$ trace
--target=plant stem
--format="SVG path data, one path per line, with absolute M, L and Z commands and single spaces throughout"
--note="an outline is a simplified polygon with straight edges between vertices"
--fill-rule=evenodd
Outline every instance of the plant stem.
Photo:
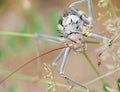
M 85 51 L 83 51 L 83 55 L 84 55 L 88 62 L 91 66 L 98 77 L 100 77 L 101 76 L 99 72 L 98 72 L 96 68 L 89 57 L 88 56 Z M 106 82 L 102 79 L 100 79 L 103 84 Z
M 29 38 L 34 37 L 34 34 L 23 33 L 13 32 L 0 32 L 0 35 L 6 35 L 7 37 L 7 35 L 20 37 L 31 37 Z
M 113 46 L 119 47 L 120 45 L 120 43 L 114 43 Z
M 89 85 L 95 82 L 108 76 L 118 71 L 120 71 L 120 67 L 118 67 L 109 72 L 101 76 L 100 76 L 97 78 L 86 83 L 85 84 L 85 85 Z
M 106 77 L 111 75 L 118 71 L 120 71 L 120 66 L 107 73 L 101 76 L 100 76 L 97 78 L 86 83 L 85 84 L 86 86 L 91 84 Z M 24 80 L 32 81 L 36 81 L 36 78 L 28 75 L 18 74 L 17 73 L 12 76 L 10 77 L 12 78 L 16 78 Z M 11 72 L 3 70 L 0 69 L 0 76 L 4 76 L 5 78 L 10 72 L 11 74 Z M 62 87 L 65 88 L 69 88 L 69 85 L 64 84 L 56 82 L 56 86 Z M 52 81 L 40 79 L 38 80 L 40 84 L 41 83 L 47 84 Z M 80 87 L 75 87 L 72 89 L 77 90 L 81 90 Z
M 91 44 L 100 44 L 100 42 L 96 41 L 86 41 L 86 43 Z
M 26 37 L 33 38 L 34 36 L 34 34 L 26 33 L 13 32 L 0 32 L 0 35 L 6 35 L 7 37 L 7 35 L 21 37 Z M 91 44 L 100 44 L 102 42 L 95 41 L 91 41 L 87 40 L 86 43 Z M 114 43 L 111 45 L 116 46 L 120 46 L 120 44 L 118 43 Z
M 18 79 L 30 81 L 35 82 L 37 81 L 39 83 L 47 84 L 51 82 L 51 80 L 39 79 L 35 77 L 27 75 L 15 73 L 12 77 L 11 75 L 11 78 L 18 78 Z M 5 77 L 7 76 L 12 72 L 8 71 L 7 71 L 0 69 L 0 76 L 4 76 Z M 59 87 L 68 88 L 71 86 L 64 84 L 56 82 L 55 85 Z M 77 90 L 84 90 L 82 88 L 78 87 L 73 87 Z M 2 85 L 1 83 L 0 85 Z M 53 80 L 53 82 L 54 82 L 54 81 Z

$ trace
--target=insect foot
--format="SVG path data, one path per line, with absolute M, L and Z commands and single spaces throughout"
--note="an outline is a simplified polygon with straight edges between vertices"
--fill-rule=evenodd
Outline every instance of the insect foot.
M 60 75 L 65 79 L 70 82 L 79 86 L 80 87 L 85 89 L 86 90 L 88 91 L 86 92 L 90 92 L 90 89 L 89 89 L 81 83 L 74 80 L 69 77 L 66 76 L 66 74 L 65 76 L 63 72 L 61 72 Z
M 67 78 L 64 74 L 63 72 L 59 74 L 64 78 L 67 79 Z

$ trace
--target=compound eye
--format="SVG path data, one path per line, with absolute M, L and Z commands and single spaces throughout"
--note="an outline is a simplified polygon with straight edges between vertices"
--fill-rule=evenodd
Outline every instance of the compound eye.
M 76 21 L 76 24 L 78 24 L 78 21 Z
M 76 29 L 79 29 L 79 26 L 77 26 Z

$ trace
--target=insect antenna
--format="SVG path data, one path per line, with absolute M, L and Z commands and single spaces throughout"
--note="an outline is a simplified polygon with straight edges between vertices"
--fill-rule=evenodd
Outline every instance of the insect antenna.
M 61 47 L 51 50 L 39 55 L 40 56 L 35 57 L 32 59 L 28 61 L 22 65 L 20 66 L 11 73 L 6 77 L 2 80 L 1 79 L 0 84 L 2 84 L 4 82 L 15 73 L 25 66 L 32 62 L 38 58 L 48 54 L 55 51 L 65 48 L 65 46 L 63 47 Z

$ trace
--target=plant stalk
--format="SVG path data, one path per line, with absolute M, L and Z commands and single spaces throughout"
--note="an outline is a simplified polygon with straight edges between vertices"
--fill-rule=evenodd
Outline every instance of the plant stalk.
M 92 68 L 98 77 L 102 76 L 101 75 L 96 68 L 89 57 L 88 56 L 84 50 L 83 53 L 83 54 Z M 106 82 L 102 79 L 100 79 L 103 84 Z

